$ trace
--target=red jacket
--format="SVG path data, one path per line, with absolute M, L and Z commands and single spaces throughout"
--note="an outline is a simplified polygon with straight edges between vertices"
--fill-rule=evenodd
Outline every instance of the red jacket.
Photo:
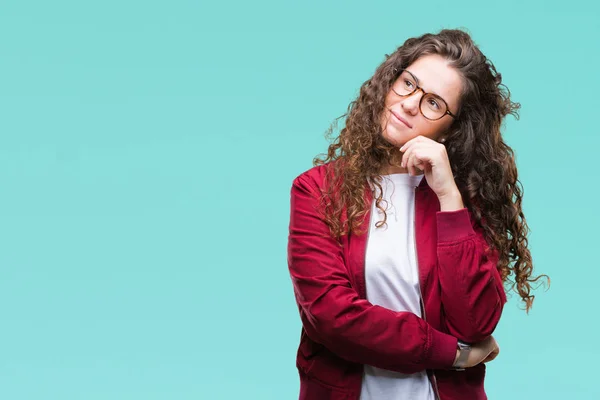
M 340 245 L 331 237 L 327 226 L 318 212 L 320 190 L 323 186 L 325 170 L 331 163 L 306 170 L 294 180 L 291 191 L 291 212 L 288 243 L 288 265 L 303 327 L 296 362 L 300 377 L 300 400 L 359 400 L 364 364 L 404 373 L 427 371 L 437 396 L 442 400 L 487 399 L 484 389 L 485 363 L 459 372 L 451 368 L 456 355 L 457 338 L 467 342 L 478 342 L 492 334 L 499 320 L 506 298 L 500 275 L 496 268 L 497 252 L 485 255 L 486 245 L 482 230 L 475 225 L 467 208 L 455 211 L 441 211 L 437 197 L 424 178 L 415 190 L 415 234 L 421 293 L 425 310 L 423 319 L 410 312 L 398 312 L 375 305 L 366 300 L 364 267 L 368 234 L 342 236 Z M 365 182 L 365 200 L 368 212 L 363 223 L 369 224 L 372 192 Z

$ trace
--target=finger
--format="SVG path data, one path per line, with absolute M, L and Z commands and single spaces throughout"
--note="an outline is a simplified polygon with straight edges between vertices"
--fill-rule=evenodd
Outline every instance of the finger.
M 415 142 L 415 138 L 412 138 L 404 143 L 399 149 L 402 152 L 406 152 L 411 145 Z
M 399 148 L 399 150 L 403 152 L 415 144 L 420 144 L 430 146 L 444 146 L 444 145 L 432 139 L 422 135 L 419 135 L 407 141 L 404 145 Z
M 411 154 L 413 153 L 414 149 L 412 146 L 410 147 L 405 149 L 402 156 L 401 167 L 406 168 L 408 168 L 408 162 Z
M 429 162 L 427 160 L 422 158 L 423 157 L 418 157 L 416 163 L 415 161 L 415 165 L 422 169 L 423 169 L 428 166 L 429 166 Z
M 419 135 L 407 141 L 404 145 L 400 147 L 400 151 L 405 152 L 412 146 L 417 143 L 421 142 L 423 138 L 421 135 Z
M 419 174 L 423 172 L 423 168 L 424 162 L 418 157 L 416 153 L 415 153 L 412 159 L 413 175 L 415 175 Z
M 494 356 L 493 357 L 493 353 L 491 353 L 482 360 L 482 363 L 486 363 L 493 360 Z
M 409 161 L 412 161 L 412 166 L 420 166 L 420 170 L 424 170 L 424 166 L 432 163 L 432 156 L 431 154 L 433 150 L 426 146 L 418 146 L 420 147 L 415 147 L 413 151 L 411 152 L 411 156 L 409 157 Z
M 409 157 L 407 164 L 407 170 L 408 168 L 410 174 L 412 175 L 416 175 L 416 171 L 415 164 L 419 162 L 420 162 L 416 154 L 416 151 L 412 151 Z
M 493 352 L 491 353 L 481 362 L 485 363 L 489 362 L 493 360 L 497 357 L 499 353 Z
M 490 361 L 494 359 L 499 355 L 500 349 L 497 345 L 497 344 L 494 339 L 494 345 L 493 349 L 490 353 L 486 358 L 486 360 Z
M 427 167 L 427 163 L 424 162 L 420 160 L 414 165 L 422 172 L 425 172 Z
M 426 170 L 427 166 L 432 165 L 432 160 L 437 150 L 433 141 L 429 140 L 421 140 L 421 141 L 413 143 L 407 148 L 402 157 L 401 167 L 406 168 L 410 174 L 415 175 L 420 171 L 422 172 Z
M 402 162 L 403 160 L 403 165 L 401 165 L 405 168 L 408 168 L 408 163 L 411 159 L 411 155 L 415 153 L 416 152 L 422 153 L 423 143 L 414 143 L 408 148 L 407 148 L 403 155 Z

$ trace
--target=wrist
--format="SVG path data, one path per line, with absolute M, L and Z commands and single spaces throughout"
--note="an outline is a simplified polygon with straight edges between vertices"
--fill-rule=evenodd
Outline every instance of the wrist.
M 462 198 L 462 196 L 457 187 L 445 193 L 437 196 L 440 204 L 440 211 L 455 211 L 464 208 L 464 204 Z
M 467 365 L 467 363 L 471 349 L 471 345 L 467 343 L 463 342 L 459 340 L 457 344 L 457 356 L 453 365 L 454 369 L 461 371 L 465 369 Z

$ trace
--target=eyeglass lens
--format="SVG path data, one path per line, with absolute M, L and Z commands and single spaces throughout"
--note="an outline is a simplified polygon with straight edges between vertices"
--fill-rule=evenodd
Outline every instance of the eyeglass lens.
M 425 117 L 431 119 L 438 119 L 444 116 L 447 110 L 447 107 L 444 101 L 436 95 L 428 93 L 422 99 L 420 103 L 420 110 Z M 393 88 L 396 93 L 402 96 L 407 96 L 415 92 L 417 85 L 414 76 L 407 71 L 403 71 L 395 83 Z

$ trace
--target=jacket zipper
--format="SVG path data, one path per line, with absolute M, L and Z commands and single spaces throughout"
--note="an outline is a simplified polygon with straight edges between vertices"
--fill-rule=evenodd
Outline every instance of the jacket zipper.
M 416 192 L 417 186 L 413 187 L 414 197 L 413 195 L 414 203 L 414 216 L 413 220 L 414 230 L 414 238 L 413 245 L 414 243 L 415 260 L 417 265 L 417 269 L 419 278 L 419 291 L 420 303 L 422 314 L 423 320 L 427 322 L 424 303 L 422 295 L 421 286 L 421 276 L 418 259 L 417 241 L 416 226 L 416 213 L 417 209 L 416 204 Z M 434 373 L 432 369 L 431 373 L 434 393 L 436 399 L 440 400 L 439 391 L 437 385 L 437 381 Z

